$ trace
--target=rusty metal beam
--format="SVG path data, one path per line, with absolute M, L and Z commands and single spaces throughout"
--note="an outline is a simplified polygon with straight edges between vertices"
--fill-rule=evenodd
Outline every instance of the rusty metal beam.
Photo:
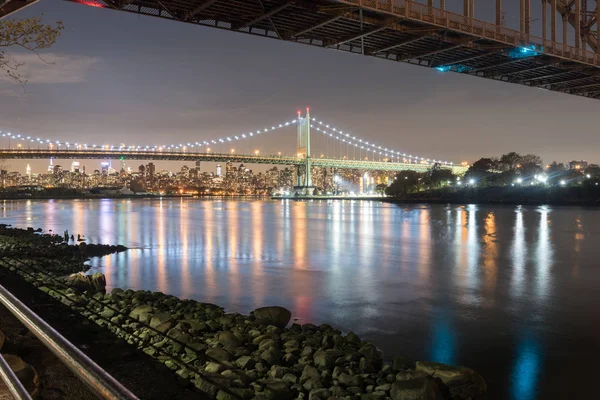
M 510 59 L 506 61 L 501 62 L 490 65 L 484 66 L 471 70 L 470 73 L 474 73 L 503 66 L 508 65 L 515 63 L 524 61 L 525 59 L 521 58 L 521 59 L 517 58 L 515 59 Z
M 461 47 L 465 45 L 467 45 L 467 43 L 463 43 L 465 44 L 455 44 L 442 48 L 438 48 L 434 50 L 428 51 L 423 52 L 418 54 L 408 54 L 404 56 L 400 57 L 399 61 L 404 61 L 413 59 L 422 58 L 452 50 Z
M 524 82 L 529 82 L 541 80 L 561 75 L 566 74 L 574 72 L 569 70 L 567 71 L 562 71 L 544 75 L 542 76 L 535 77 L 522 79 L 521 81 Z
M 198 14 L 200 13 L 215 3 L 218 0 L 204 0 L 199 3 L 195 8 L 188 13 L 186 15 L 186 19 L 189 18 L 193 17 Z
M 525 72 L 529 72 L 538 70 L 543 69 L 554 66 L 556 64 L 551 64 L 541 65 L 537 64 L 529 68 L 523 69 L 519 69 L 518 71 L 514 71 L 506 73 L 499 72 L 495 74 L 491 75 L 495 77 L 500 76 L 511 76 L 520 74 Z
M 343 17 L 344 13 L 340 14 L 332 17 L 327 20 L 311 26 L 303 30 L 298 32 L 294 32 L 291 36 L 294 37 L 298 37 L 310 32 L 316 29 L 318 29 L 338 20 Z
M 384 30 L 390 28 L 391 25 L 383 25 L 381 26 L 375 27 L 366 31 L 355 34 L 326 44 L 328 48 L 329 47 L 337 46 L 356 40 L 360 39 L 379 32 Z
M 421 34 L 416 37 L 412 37 L 406 40 L 401 41 L 385 47 L 373 50 L 370 54 L 375 54 L 388 51 L 400 47 L 417 42 L 438 32 L 438 30 L 432 30 Z
M 288 0 L 277 6 L 269 10 L 264 10 L 263 13 L 250 20 L 243 22 L 238 25 L 234 25 L 233 28 L 235 30 L 239 30 L 247 28 L 266 19 L 269 19 L 273 16 L 292 5 L 297 2 L 295 0 Z

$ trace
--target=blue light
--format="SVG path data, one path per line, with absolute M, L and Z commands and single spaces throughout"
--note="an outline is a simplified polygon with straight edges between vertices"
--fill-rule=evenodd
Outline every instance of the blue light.
M 530 45 L 528 46 L 520 46 L 512 49 L 508 52 L 508 56 L 512 58 L 523 58 L 536 56 L 540 54 L 537 49 L 535 45 Z
M 441 72 L 447 72 L 451 70 L 451 66 L 437 66 L 439 67 L 435 67 L 435 69 Z

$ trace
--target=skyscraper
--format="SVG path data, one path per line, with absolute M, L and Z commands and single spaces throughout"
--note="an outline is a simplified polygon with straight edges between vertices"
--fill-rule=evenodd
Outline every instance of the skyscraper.
M 29 164 L 27 164 L 26 169 L 26 175 L 30 180 L 31 176 L 31 168 Z
M 71 165 L 71 172 L 74 173 L 79 173 L 80 171 L 80 163 L 81 162 L 74 160 Z
M 50 173 L 54 173 L 54 171 L 53 158 L 50 158 L 50 162 L 48 168 L 48 172 Z
M 216 168 L 216 176 L 220 177 L 221 175 L 221 166 L 219 163 Z

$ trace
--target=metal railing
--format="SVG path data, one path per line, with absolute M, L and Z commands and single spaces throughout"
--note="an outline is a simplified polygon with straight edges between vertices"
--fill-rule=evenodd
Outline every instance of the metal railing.
M 480 37 L 515 46 L 528 45 L 534 44 L 538 53 L 550 55 L 560 58 L 576 61 L 595 66 L 600 66 L 600 54 L 583 48 L 579 48 L 564 43 L 554 42 L 550 40 L 495 24 L 437 8 L 431 7 L 426 4 L 418 3 L 412 0 L 404 0 L 398 4 L 391 0 L 337 0 L 337 1 L 376 11 L 453 30 L 461 33 Z
M 0 304 L 4 305 L 32 333 L 51 351 L 78 377 L 85 383 L 98 398 L 114 400 L 137 400 L 137 397 L 55 330 L 2 286 L 0 284 Z M 1 359 L 4 363 L 0 362 L 0 375 L 13 395 L 17 399 L 29 399 L 27 392 L 20 383 L 4 359 Z

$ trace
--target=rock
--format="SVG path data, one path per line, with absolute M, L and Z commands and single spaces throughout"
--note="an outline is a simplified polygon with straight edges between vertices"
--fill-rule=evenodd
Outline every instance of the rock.
M 254 310 L 253 314 L 259 324 L 268 325 L 272 325 L 276 326 L 280 328 L 284 328 L 289 322 L 291 318 L 291 312 L 283 307 L 275 306 L 271 306 L 269 307 L 264 307 Z
M 108 319 L 112 318 L 115 314 L 115 311 L 109 308 L 104 308 L 100 315 L 103 318 Z
M 206 365 L 205 370 L 205 372 L 212 373 L 221 373 L 226 367 L 222 364 L 215 362 L 210 362 Z
M 314 350 L 313 349 L 311 346 L 308 346 L 304 347 L 300 355 L 302 357 L 312 356 Z
M 356 386 L 361 388 L 364 384 L 363 378 L 361 376 L 355 375 L 352 376 L 345 373 L 341 373 L 337 378 L 341 386 L 342 385 L 348 387 Z
M 233 357 L 230 353 L 223 349 L 219 348 L 211 348 L 206 351 L 205 355 L 211 359 L 221 362 L 226 361 L 230 361 L 234 358 Z
M 324 388 L 318 388 L 320 389 L 315 389 L 310 391 L 309 396 L 309 400 L 326 400 L 328 399 L 330 395 L 330 391 L 328 389 Z
M 223 331 L 218 333 L 217 338 L 220 344 L 221 343 L 224 347 L 229 348 L 234 348 L 240 346 L 241 342 L 231 331 Z
M 320 374 L 318 370 L 313 366 L 309 365 L 306 365 L 303 370 L 302 374 L 300 378 L 300 383 L 303 383 L 308 380 L 312 378 L 320 378 Z
M 160 332 L 164 333 L 172 327 L 174 323 L 173 319 L 170 313 L 166 312 L 162 312 L 154 315 L 150 321 L 150 327 L 154 328 Z
M 392 385 L 390 393 L 392 400 L 443 400 L 444 396 L 439 384 L 432 377 L 428 376 L 409 380 L 397 381 Z
M 272 400 L 290 400 L 294 397 L 292 392 L 285 382 L 278 381 L 274 381 L 267 384 L 264 389 L 263 393 L 267 399 Z
M 335 359 L 332 355 L 321 349 L 314 353 L 313 360 L 315 365 L 321 369 L 332 369 L 335 365 Z
M 346 337 L 346 341 L 349 343 L 360 345 L 361 341 L 359 337 L 353 332 L 352 331 L 348 333 Z
M 311 378 L 307 380 L 307 381 L 303 383 L 303 388 L 308 391 L 321 388 L 323 387 L 322 381 L 321 381 L 320 377 L 316 378 Z
M 381 354 L 373 344 L 369 343 L 365 343 L 359 350 L 359 353 L 363 355 L 369 364 L 377 368 L 381 368 L 383 359 Z
M 86 275 L 82 273 L 76 273 L 68 276 L 66 282 L 70 286 L 76 289 L 76 290 L 85 291 L 96 293 L 98 292 L 105 293 L 106 281 L 104 274 L 98 273 L 91 275 Z
M 476 398 L 483 395 L 487 391 L 487 386 L 483 378 L 473 370 L 469 368 L 457 366 L 451 366 L 439 363 L 431 362 L 416 362 L 416 371 L 427 373 L 433 377 L 438 378 L 447 386 L 453 399 L 465 399 Z
M 39 379 L 37 373 L 34 368 L 30 365 L 26 363 L 19 357 L 15 355 L 9 354 L 2 354 L 0 356 L 4 358 L 12 370 L 28 392 L 35 398 L 39 390 Z
M 293 370 L 289 368 L 278 365 L 274 365 L 271 369 L 268 374 L 271 378 L 275 379 L 279 379 L 283 378 L 284 375 L 289 373 L 293 373 Z
M 398 372 L 396 375 L 395 380 L 409 380 L 423 377 L 429 375 L 426 373 L 421 371 L 409 370 L 405 370 Z
M 261 353 L 260 358 L 266 362 L 270 365 L 275 365 L 279 363 L 280 359 L 280 355 L 278 350 L 274 347 L 271 347 Z
M 299 348 L 299 344 L 298 340 L 289 340 L 284 343 L 284 347 L 287 348 L 297 349 Z
M 294 384 L 298 382 L 298 377 L 291 373 L 286 373 L 282 378 L 283 381 L 289 383 L 290 385 Z
M 243 356 L 238 358 L 235 362 L 237 366 L 243 369 L 252 369 L 254 366 L 256 362 L 255 361 L 252 357 L 248 356 Z
M 139 320 L 141 314 L 147 314 L 152 312 L 153 310 L 152 306 L 148 305 L 140 305 L 142 306 L 135 307 L 129 314 L 130 317 Z

